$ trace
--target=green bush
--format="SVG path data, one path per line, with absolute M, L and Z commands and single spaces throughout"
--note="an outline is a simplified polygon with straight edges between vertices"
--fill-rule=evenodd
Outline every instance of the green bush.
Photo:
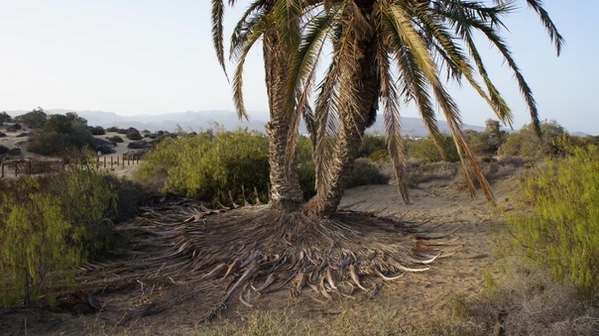
M 1 180 L 0 205 L 0 274 L 0 290 L 3 294 L 0 303 L 5 306 L 17 304 L 34 304 L 41 296 L 45 296 L 48 302 L 52 304 L 52 294 L 70 288 L 75 280 L 74 268 L 89 260 L 96 260 L 105 255 L 115 242 L 111 237 L 111 219 L 116 218 L 117 193 L 113 184 L 107 182 L 106 176 L 89 169 L 74 169 L 60 174 L 41 178 L 21 178 L 17 180 Z
M 349 188 L 365 185 L 383 184 L 387 184 L 391 178 L 383 174 L 377 166 L 373 164 L 367 159 L 360 158 L 355 161 L 353 170 L 349 176 L 346 182 L 346 187 Z
M 4 111 L 0 113 L 0 124 L 1 126 L 4 122 L 8 122 L 12 121 L 12 117 L 9 115 Z
M 255 186 L 262 200 L 266 201 L 269 178 L 268 151 L 268 139 L 262 134 L 241 130 L 233 132 L 227 132 L 220 130 L 214 134 L 210 131 L 204 132 L 194 136 L 187 136 L 176 139 L 168 137 L 159 143 L 153 151 L 147 154 L 141 166 L 135 175 L 135 179 L 143 185 L 151 187 L 160 187 L 162 191 L 180 193 L 186 196 L 226 204 L 230 203 L 228 194 L 231 190 L 237 200 L 241 200 L 241 185 L 245 187 L 246 191 L 251 191 Z
M 368 157 L 372 162 L 378 163 L 386 161 L 389 158 L 388 151 L 387 149 L 378 149 L 370 154 Z
M 80 150 L 85 147 L 94 148 L 95 144 L 94 138 L 87 126 L 87 122 L 85 119 L 78 117 L 76 113 L 68 113 L 65 115 L 51 115 L 44 124 L 43 132 L 37 133 L 31 137 L 31 141 L 28 146 L 28 150 L 34 153 L 42 155 L 58 155 L 65 156 L 72 150 Z
M 365 134 L 363 138 L 362 144 L 358 153 L 358 157 L 362 157 L 366 158 L 371 156 L 375 152 L 382 150 L 387 150 L 387 146 L 386 142 L 385 137 L 381 135 Z
M 106 132 L 104 128 L 100 126 L 90 127 L 90 133 L 91 131 L 92 135 L 105 135 Z
M 410 142 L 408 148 L 408 157 L 434 162 L 443 161 L 443 155 L 435 144 L 432 138 L 430 136 L 426 138 Z M 459 156 L 452 137 L 450 136 L 443 136 L 442 142 L 442 146 L 448 162 L 455 162 L 459 161 Z
M 32 128 L 39 129 L 43 128 L 47 120 L 48 116 L 42 108 L 39 107 L 27 113 L 18 116 L 14 118 L 15 121 L 26 124 L 28 127 Z
M 564 128 L 555 121 L 545 121 L 541 123 L 542 137 L 540 142 L 530 124 L 524 126 L 517 132 L 510 133 L 507 137 L 506 141 L 499 147 L 498 154 L 503 155 L 520 156 L 524 157 L 537 158 L 545 156 L 554 156 L 563 153 L 565 149 L 564 145 L 563 137 L 569 137 Z
M 304 200 L 308 200 L 316 195 L 315 183 L 316 181 L 315 168 L 315 164 L 313 160 L 308 160 L 310 161 L 300 163 L 298 167 L 298 177 L 301 189 L 302 189 Z
M 585 149 L 581 148 L 574 149 L 573 155 L 546 161 L 546 166 L 537 168 L 534 174 L 528 178 L 523 200 L 525 204 L 530 204 L 533 209 L 525 208 L 516 215 L 508 216 L 508 225 L 510 236 L 508 251 L 515 251 L 528 257 L 548 270 L 557 280 L 574 283 L 581 297 L 597 302 L 599 297 L 599 150 L 594 145 Z

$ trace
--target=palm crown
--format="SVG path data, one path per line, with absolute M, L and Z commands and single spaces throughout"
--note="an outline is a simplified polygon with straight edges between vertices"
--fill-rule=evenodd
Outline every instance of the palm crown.
M 238 62 L 233 82 L 238 113 L 245 115 L 241 90 L 244 59 L 252 45 L 270 29 L 276 29 L 279 44 L 268 47 L 278 48 L 290 54 L 284 101 L 279 110 L 270 112 L 286 114 L 294 126 L 290 128 L 287 155 L 291 156 L 299 119 L 302 115 L 311 119 L 306 106 L 314 86 L 317 65 L 322 55 L 325 43 L 330 43 L 333 50 L 329 66 L 317 88 L 318 93 L 314 113 L 315 151 L 318 191 L 322 194 L 341 184 L 336 176 L 351 168 L 356 146 L 365 130 L 375 118 L 380 105 L 385 120 L 388 147 L 399 181 L 404 181 L 404 158 L 399 117 L 403 103 L 414 102 L 440 151 L 441 135 L 436 122 L 436 103 L 448 123 L 468 180 L 472 181 L 466 162 L 470 163 L 487 196 L 492 197 L 489 187 L 465 141 L 458 106 L 446 89 L 445 82 L 466 80 L 488 104 L 502 122 L 512 125 L 512 111 L 490 78 L 478 49 L 475 34 L 489 41 L 502 56 L 513 72 L 529 111 L 536 131 L 540 134 L 537 106 L 530 87 L 517 65 L 502 35 L 506 27 L 503 21 L 522 1 L 510 0 L 479 1 L 449 0 L 263 0 L 252 2 L 233 33 L 231 54 Z M 563 39 L 539 0 L 525 0 L 526 5 L 538 14 L 559 54 L 563 44 Z M 222 14 L 222 1 L 214 0 L 215 44 L 223 67 L 222 28 L 218 19 Z M 400 183 L 400 190 L 406 202 L 408 201 L 405 185 Z M 446 81 L 441 79 L 441 72 L 446 72 Z

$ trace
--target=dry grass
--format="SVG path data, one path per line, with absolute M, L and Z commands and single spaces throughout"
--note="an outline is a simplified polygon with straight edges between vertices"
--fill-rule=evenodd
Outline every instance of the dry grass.
M 448 322 L 438 324 L 427 327 L 443 332 L 434 334 L 445 335 L 511 335 L 516 336 L 535 335 L 552 336 L 597 335 L 599 331 L 599 311 L 577 300 L 574 288 L 558 284 L 549 278 L 542 270 L 520 267 L 516 265 L 510 265 L 513 271 L 498 282 L 489 279 L 487 290 L 481 295 L 469 298 L 459 295 L 452 295 L 449 300 L 452 319 Z

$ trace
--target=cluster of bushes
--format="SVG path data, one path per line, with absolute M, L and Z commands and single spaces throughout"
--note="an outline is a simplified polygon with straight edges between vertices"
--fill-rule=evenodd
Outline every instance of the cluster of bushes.
M 0 113 L 0 125 L 3 125 L 4 122 L 10 122 L 12 121 L 12 117 L 9 115 L 4 111 Z
M 147 154 L 135 176 L 136 180 L 150 189 L 176 193 L 216 203 L 230 204 L 229 190 L 237 203 L 243 201 L 241 187 L 245 187 L 247 199 L 258 197 L 266 203 L 269 189 L 268 139 L 264 134 L 242 130 L 229 132 L 222 130 L 209 131 L 172 138 L 168 137 Z M 306 198 L 312 197 L 315 193 L 315 167 L 312 157 L 312 144 L 308 137 L 300 137 L 297 148 L 297 159 L 296 164 L 301 186 Z M 381 173 L 379 169 L 366 160 L 357 160 L 353 173 L 348 180 L 348 188 L 365 184 L 387 183 L 389 178 Z M 254 187 L 259 194 L 254 195 Z
M 118 183 L 106 175 L 102 175 L 90 169 L 74 169 L 55 175 L 38 178 L 23 177 L 17 180 L 0 180 L 0 274 L 1 304 L 7 306 L 18 304 L 34 304 L 42 295 L 52 304 L 52 293 L 67 289 L 74 284 L 75 276 L 73 268 L 87 261 L 96 260 L 106 255 L 115 242 L 111 235 L 112 221 L 118 216 Z
M 228 194 L 230 190 L 239 201 L 242 185 L 249 191 L 255 188 L 263 202 L 267 199 L 269 169 L 267 153 L 268 147 L 268 140 L 264 134 L 245 131 L 227 132 L 220 130 L 215 132 L 211 131 L 202 132 L 194 136 L 187 136 L 176 139 L 172 138 L 167 138 L 146 155 L 145 159 L 136 174 L 135 179 L 144 185 L 153 188 L 159 188 L 163 191 L 179 193 L 189 197 L 197 198 L 226 204 L 230 203 Z
M 32 135 L 31 140 L 28 146 L 28 150 L 34 153 L 44 155 L 64 155 L 68 152 L 74 149 L 81 149 L 85 147 L 91 148 L 95 148 L 95 140 L 92 134 L 89 130 L 85 119 L 78 117 L 76 113 L 68 113 L 65 115 L 52 115 L 48 116 L 43 126 L 43 131 Z
M 574 148 L 571 155 L 547 160 L 532 171 L 527 183 L 521 203 L 525 205 L 516 215 L 508 216 L 509 244 L 504 247 L 506 251 L 525 256 L 550 272 L 559 281 L 575 285 L 581 298 L 599 303 L 599 188 L 599 149 L 592 145 L 585 148 Z
M 464 133 L 470 148 L 475 155 L 485 157 L 498 155 L 509 156 L 516 156 L 536 159 L 551 156 L 561 156 L 571 153 L 572 148 L 583 147 L 590 144 L 599 145 L 599 136 L 591 136 L 579 137 L 570 135 L 561 125 L 554 121 L 545 121 L 541 123 L 542 139 L 537 138 L 532 125 L 525 125 L 518 131 L 509 133 L 501 129 L 498 121 L 489 119 L 486 123 L 486 129 L 482 132 L 467 129 Z M 451 136 L 445 134 L 442 139 L 442 146 L 445 157 L 440 152 L 431 137 L 420 139 L 404 139 L 405 150 L 408 157 L 428 162 L 437 162 L 441 161 L 456 162 L 460 160 L 455 145 Z M 364 157 L 376 162 L 387 160 L 388 156 L 386 144 L 384 136 L 368 134 L 364 136 L 362 147 L 359 152 L 359 157 Z

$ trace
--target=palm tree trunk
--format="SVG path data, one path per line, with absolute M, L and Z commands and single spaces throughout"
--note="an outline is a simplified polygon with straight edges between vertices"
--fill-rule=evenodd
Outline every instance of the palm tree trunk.
M 294 168 L 295 154 L 290 158 L 292 162 L 288 162 L 287 151 L 291 134 L 293 130 L 291 117 L 285 113 L 285 93 L 288 70 L 291 63 L 290 54 L 282 49 L 276 31 L 270 30 L 264 34 L 263 45 L 267 88 L 268 92 L 270 113 L 270 121 L 265 128 L 269 138 L 269 155 L 271 192 L 270 203 L 272 207 L 288 210 L 294 210 L 299 209 L 303 201 L 303 195 L 296 172 Z
M 358 66 L 352 76 L 352 83 L 345 83 L 349 85 L 355 85 L 359 97 L 357 107 L 346 106 L 339 111 L 340 119 L 340 125 L 337 144 L 331 170 L 327 182 L 318 186 L 317 194 L 304 206 L 304 212 L 317 217 L 328 217 L 337 210 L 344 192 L 347 180 L 353 169 L 355 160 L 361 145 L 365 130 L 376 115 L 379 87 L 380 83 L 376 71 L 375 61 L 370 55 L 374 54 L 371 50 L 374 46 L 374 40 L 361 42 L 365 57 L 358 61 Z

